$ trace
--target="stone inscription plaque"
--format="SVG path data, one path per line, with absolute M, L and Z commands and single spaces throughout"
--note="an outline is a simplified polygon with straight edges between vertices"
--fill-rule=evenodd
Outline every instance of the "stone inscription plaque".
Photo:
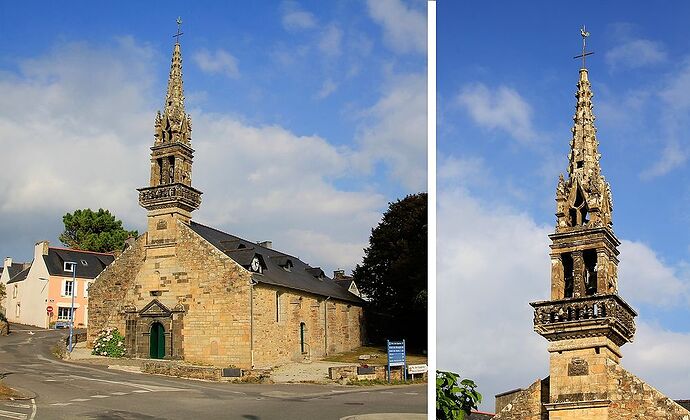
M 583 359 L 577 358 L 573 358 L 568 366 L 568 376 L 584 376 L 588 375 L 588 362 Z

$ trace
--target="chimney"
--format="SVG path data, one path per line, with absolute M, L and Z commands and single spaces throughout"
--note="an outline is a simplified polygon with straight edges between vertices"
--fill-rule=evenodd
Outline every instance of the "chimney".
M 272 241 L 263 241 L 261 242 L 257 242 L 257 245 L 261 246 L 265 248 L 272 249 Z
M 343 279 L 345 276 L 345 270 L 342 269 L 338 269 L 333 272 L 333 279 L 336 280 Z
M 6 268 L 12 265 L 12 258 L 10 257 L 6 257 L 4 261 L 4 263 L 3 267 Z
M 35 244 L 35 257 L 48 255 L 49 243 L 49 241 L 45 240 L 41 241 L 40 241 Z

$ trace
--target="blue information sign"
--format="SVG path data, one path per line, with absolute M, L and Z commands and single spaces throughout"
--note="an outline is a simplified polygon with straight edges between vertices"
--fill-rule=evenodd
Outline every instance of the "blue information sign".
M 405 379 L 406 359 L 405 340 L 399 341 L 393 341 L 387 340 L 388 372 L 388 379 L 390 383 L 390 368 L 394 366 L 403 366 L 403 380 Z

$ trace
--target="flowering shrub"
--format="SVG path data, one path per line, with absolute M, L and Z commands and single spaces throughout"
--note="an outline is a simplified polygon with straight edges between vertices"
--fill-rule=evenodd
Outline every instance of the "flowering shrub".
M 124 338 L 122 334 L 115 328 L 109 328 L 101 331 L 98 335 L 95 341 L 92 353 L 94 355 L 113 357 L 123 357 L 125 353 Z

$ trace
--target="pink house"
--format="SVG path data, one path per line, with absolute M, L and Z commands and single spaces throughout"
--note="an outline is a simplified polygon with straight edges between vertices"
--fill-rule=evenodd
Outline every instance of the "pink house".
M 47 328 L 69 326 L 72 298 L 74 294 L 74 327 L 86 327 L 88 317 L 88 288 L 98 274 L 114 260 L 114 256 L 110 254 L 55 247 L 50 247 L 48 241 L 40 241 L 35 246 L 33 261 L 23 270 L 15 275 L 7 281 L 7 296 L 5 304 L 7 319 L 11 322 Z M 73 280 L 72 262 L 76 263 L 76 281 Z

